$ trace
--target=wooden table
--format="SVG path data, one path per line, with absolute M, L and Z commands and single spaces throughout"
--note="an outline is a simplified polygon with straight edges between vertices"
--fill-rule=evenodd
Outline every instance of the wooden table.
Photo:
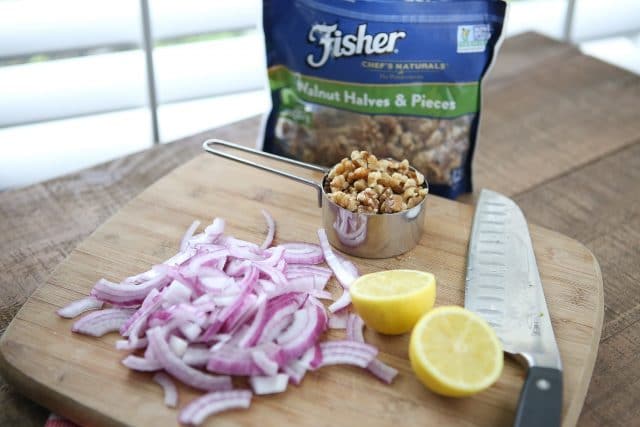
M 529 220 L 577 239 L 591 249 L 600 262 L 605 285 L 605 318 L 598 358 L 578 426 L 640 426 L 640 182 L 640 77 L 581 54 L 576 48 L 531 33 L 510 39 L 504 44 L 496 65 L 484 87 L 484 109 L 474 169 L 475 188 L 488 187 L 513 197 L 523 209 Z M 254 118 L 125 157 L 77 173 L 22 189 L 0 192 L 0 334 L 27 298 L 76 245 L 123 205 L 156 180 L 198 153 L 203 139 L 213 136 L 253 145 L 260 120 Z M 49 411 L 20 396 L 0 378 L 0 425 L 41 426 Z M 463 200 L 472 202 L 474 195 L 466 195 Z

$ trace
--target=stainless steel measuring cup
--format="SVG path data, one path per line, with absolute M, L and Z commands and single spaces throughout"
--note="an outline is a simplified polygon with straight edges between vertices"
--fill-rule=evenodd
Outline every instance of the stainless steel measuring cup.
M 426 197 L 416 206 L 407 210 L 392 214 L 384 213 L 380 214 L 354 213 L 336 204 L 328 198 L 325 188 L 328 178 L 329 169 L 253 149 L 218 139 L 211 139 L 203 142 L 203 149 L 209 153 L 250 166 L 282 176 L 316 188 L 318 204 L 322 211 L 322 221 L 330 243 L 344 253 L 365 258 L 388 258 L 404 253 L 415 247 L 423 234 Z M 310 180 L 212 148 L 214 146 L 222 146 L 280 161 L 325 174 L 320 182 Z M 429 189 L 426 180 L 422 187 Z

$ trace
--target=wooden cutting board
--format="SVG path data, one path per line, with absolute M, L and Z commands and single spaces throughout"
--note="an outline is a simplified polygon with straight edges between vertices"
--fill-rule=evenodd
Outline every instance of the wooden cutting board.
M 278 222 L 277 241 L 317 241 L 316 235 L 321 219 L 314 192 L 307 187 L 261 171 L 203 154 L 154 184 L 104 224 L 84 242 L 57 268 L 47 282 L 32 295 L 8 328 L 0 343 L 0 366 L 3 376 L 23 393 L 51 409 L 83 425 L 119 425 L 156 426 L 177 424 L 177 411 L 164 407 L 161 388 L 151 381 L 151 374 L 133 373 L 119 363 L 125 354 L 114 349 L 117 333 L 96 339 L 71 333 L 72 321 L 59 318 L 54 310 L 88 294 L 95 281 L 102 277 L 115 281 L 144 270 L 174 254 L 184 231 L 195 218 L 208 223 L 215 215 L 227 219 L 227 232 L 243 239 L 260 242 L 266 229 L 259 208 L 267 208 Z M 235 426 L 414 426 L 435 425 L 458 426 L 511 426 L 525 370 L 508 356 L 501 379 L 488 390 L 470 398 L 453 399 L 437 396 L 423 387 L 412 374 L 407 357 L 408 336 L 384 337 L 367 330 L 364 338 L 380 348 L 380 358 L 401 372 L 390 387 L 358 368 L 339 366 L 327 367 L 307 375 L 300 387 L 292 386 L 283 394 L 254 398 L 249 410 L 226 412 L 208 420 L 208 425 Z M 532 225 L 530 229 L 544 289 L 564 366 L 564 426 L 574 426 L 581 410 L 595 361 L 603 317 L 603 287 L 598 263 L 587 248 L 563 235 Z M 466 251 L 474 207 L 429 195 L 427 203 L 426 231 L 417 248 L 402 256 L 381 260 L 353 259 L 363 273 L 398 267 L 432 271 L 438 280 L 436 305 L 463 304 Z M 180 407 L 201 393 L 181 386 Z M 329 331 L 328 338 L 342 337 L 345 331 Z M 331 283 L 332 292 L 338 296 L 339 290 Z

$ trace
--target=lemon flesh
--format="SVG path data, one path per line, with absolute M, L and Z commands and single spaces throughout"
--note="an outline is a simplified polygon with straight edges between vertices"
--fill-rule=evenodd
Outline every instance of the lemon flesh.
M 453 306 L 435 308 L 419 320 L 412 332 L 409 347 L 409 356 L 413 370 L 422 383 L 434 392 L 447 396 L 460 397 L 474 394 L 487 388 L 497 381 L 503 369 L 503 353 L 502 346 L 494 331 L 486 321 L 476 314 L 461 307 Z
M 424 313 L 433 307 L 436 295 L 436 281 L 434 275 L 430 273 L 412 270 L 388 270 L 364 275 L 358 278 L 351 286 L 349 290 L 354 308 L 369 328 L 381 333 L 394 335 L 409 332 Z

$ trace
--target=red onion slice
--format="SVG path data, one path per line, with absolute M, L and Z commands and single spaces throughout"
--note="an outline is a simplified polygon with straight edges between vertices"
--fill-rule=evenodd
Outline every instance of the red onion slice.
M 188 346 L 188 342 L 185 340 L 174 335 L 172 335 L 169 339 L 169 345 L 171 349 L 178 357 L 182 357 L 184 354 Z
M 117 340 L 115 346 L 117 350 L 133 350 L 146 348 L 148 344 L 148 340 L 145 338 L 140 338 L 134 343 L 128 340 Z
M 139 330 L 144 324 L 152 313 L 160 307 L 162 302 L 162 297 L 160 293 L 157 289 L 153 289 L 147 296 L 143 302 L 142 307 L 138 310 L 124 323 L 120 329 L 120 334 L 123 336 L 130 336 L 133 338 L 137 339 Z
M 390 385 L 399 372 L 394 368 L 388 365 L 376 358 L 366 367 L 375 377 Z M 351 314 L 348 319 L 347 324 L 347 335 L 348 339 L 358 342 L 365 343 L 363 332 L 364 323 L 361 317 L 354 314 Z
M 371 373 L 382 381 L 388 384 L 391 384 L 398 373 L 396 369 L 386 364 L 377 358 L 370 362 L 367 368 Z
M 351 302 L 350 292 L 346 289 L 344 289 L 342 295 L 333 303 L 328 307 L 329 311 L 332 313 L 342 310 L 349 306 Z
M 193 387 L 206 391 L 227 390 L 232 387 L 230 377 L 226 376 L 213 376 L 202 372 L 189 366 L 173 353 L 170 348 L 164 337 L 164 331 L 159 328 L 154 328 L 147 331 L 147 335 L 149 342 L 149 347 L 162 367 L 173 376 L 184 383 Z
M 267 224 L 268 228 L 267 234 L 264 241 L 260 247 L 262 249 L 268 248 L 272 244 L 275 232 L 276 225 L 274 220 L 271 214 L 266 210 L 262 208 L 261 212 Z
M 289 376 L 290 381 L 297 385 L 299 385 L 301 382 L 308 369 L 309 368 L 298 360 L 291 360 L 290 362 L 282 367 L 283 372 Z
M 278 371 L 279 367 L 278 363 L 269 358 L 266 353 L 262 350 L 255 350 L 251 352 L 251 357 L 254 363 L 261 369 L 263 374 L 269 376 L 275 375 Z
M 180 251 L 184 252 L 185 251 L 187 250 L 189 241 L 193 236 L 200 224 L 200 221 L 195 220 L 190 226 L 185 233 L 181 241 L 180 246 Z
M 67 305 L 57 310 L 57 314 L 61 317 L 66 318 L 73 318 L 87 311 L 98 309 L 102 308 L 104 303 L 94 297 L 90 296 L 74 301 Z
M 162 387 L 164 395 L 164 401 L 166 406 L 174 408 L 177 406 L 178 400 L 178 392 L 175 384 L 167 374 L 159 372 L 154 375 L 152 379 L 158 384 Z
M 105 309 L 93 312 L 83 317 L 74 323 L 71 331 L 96 337 L 100 337 L 110 332 L 117 332 L 124 323 L 133 315 L 135 310 L 118 308 L 113 308 L 109 309 Z
M 162 291 L 162 298 L 166 304 L 171 305 L 176 305 L 174 304 L 189 302 L 193 293 L 191 289 L 179 281 L 174 280 Z
M 310 275 L 323 276 L 331 277 L 333 274 L 332 270 L 328 268 L 315 265 L 297 264 L 287 264 L 285 271 L 285 276 L 289 279 L 300 277 L 305 277 Z
M 188 322 L 183 325 L 179 327 L 180 331 L 185 337 L 185 338 L 191 342 L 195 341 L 198 337 L 201 334 L 202 330 L 196 323 L 192 322 Z
M 370 362 L 374 359 L 378 352 L 376 348 L 368 344 L 345 340 L 331 341 L 319 343 L 322 353 L 322 361 L 318 367 L 339 364 L 350 364 L 365 368 L 369 365 Z
M 329 300 L 333 300 L 334 299 L 331 293 L 328 291 L 314 289 L 310 291 L 309 290 L 308 294 L 313 297 L 319 299 Z
M 248 376 L 260 375 L 264 375 L 264 371 L 253 359 L 252 354 L 256 349 L 244 349 L 236 348 L 228 343 L 216 351 L 212 352 L 206 367 L 208 371 L 220 374 Z M 267 347 L 267 350 L 275 356 L 275 352 Z
M 139 357 L 134 355 L 130 355 L 122 360 L 122 364 L 128 368 L 136 371 L 147 372 L 157 371 L 162 369 L 162 367 L 158 361 L 154 359 L 146 358 Z
M 290 360 L 298 357 L 315 344 L 320 336 L 326 328 L 326 314 L 323 307 L 319 307 L 311 304 L 306 308 L 307 315 L 301 318 L 305 320 L 304 329 L 298 335 L 290 339 L 276 340 L 282 345 L 281 354 L 284 360 Z M 281 336 L 288 336 L 288 329 Z M 295 328 L 292 324 L 289 329 Z M 297 321 L 294 318 L 294 323 Z M 299 320 L 301 323 L 303 320 Z
M 287 263 L 296 264 L 318 264 L 324 261 L 324 257 L 322 249 L 317 245 L 309 243 L 297 243 L 284 243 L 279 245 L 285 249 L 283 258 Z
M 230 390 L 228 391 L 220 391 L 209 393 L 199 398 L 194 400 L 181 411 L 179 417 L 179 422 L 184 424 L 199 425 L 209 416 L 226 410 L 240 408 L 249 408 L 251 401 L 252 393 L 247 390 Z
M 143 283 L 136 285 L 125 283 L 117 284 L 101 278 L 95 285 L 91 291 L 91 295 L 102 301 L 114 304 L 133 304 L 142 302 L 152 289 L 161 289 L 170 282 L 170 278 L 164 274 L 153 278 Z
M 278 374 L 271 376 L 254 376 L 249 379 L 249 382 L 255 394 L 262 395 L 280 393 L 285 391 L 290 377 L 286 374 Z
M 323 252 L 325 260 L 334 273 L 336 278 L 343 288 L 348 289 L 350 285 L 357 277 L 354 273 L 353 269 L 348 266 L 346 268 L 344 262 L 339 259 L 333 251 L 329 243 L 326 233 L 324 229 L 319 229 L 317 233 L 320 241 L 320 246 Z
M 182 359 L 187 365 L 201 367 L 205 367 L 210 357 L 210 352 L 209 348 L 196 345 L 191 345 L 186 349 L 184 355 L 183 353 Z
M 347 327 L 349 316 L 349 314 L 346 310 L 341 312 L 335 312 L 330 315 L 328 324 L 329 328 L 334 329 L 346 329 Z
M 207 237 L 207 240 L 212 243 L 216 242 L 219 236 L 221 236 L 224 231 L 225 227 L 225 223 L 224 219 L 220 218 L 215 218 L 211 224 L 205 228 L 204 233 Z

